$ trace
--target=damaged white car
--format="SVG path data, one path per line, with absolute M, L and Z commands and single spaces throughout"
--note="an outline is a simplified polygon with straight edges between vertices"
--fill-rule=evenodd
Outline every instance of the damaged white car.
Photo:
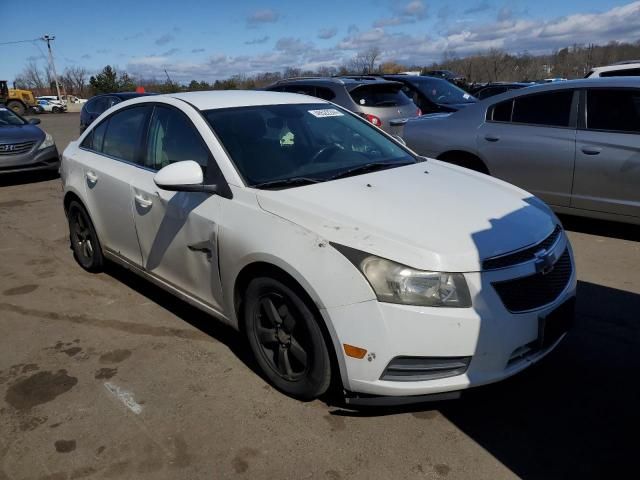
M 332 383 L 342 386 L 350 404 L 400 403 L 453 397 L 466 388 L 504 379 L 537 361 L 555 347 L 569 329 L 577 281 L 571 248 L 559 221 L 543 202 L 522 190 L 494 178 L 419 156 L 364 120 L 328 102 L 297 94 L 231 91 L 185 93 L 138 98 L 118 104 L 101 115 L 64 153 L 61 169 L 72 250 L 81 267 L 98 272 L 107 259 L 123 265 L 243 332 L 264 375 L 281 391 L 303 400 L 321 396 Z

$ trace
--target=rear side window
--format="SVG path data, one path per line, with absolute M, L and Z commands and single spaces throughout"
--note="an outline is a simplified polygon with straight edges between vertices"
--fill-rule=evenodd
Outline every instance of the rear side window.
M 410 104 L 412 102 L 401 90 L 401 86 L 380 84 L 373 84 L 360 86 L 348 92 L 356 104 L 363 106 L 374 107 L 392 107 Z
M 596 89 L 587 91 L 587 128 L 594 130 L 601 130 L 636 133 L 640 132 L 640 90 L 619 90 Z
M 524 123 L 544 126 L 563 127 L 568 127 L 570 122 L 573 93 L 572 89 L 533 95 L 528 95 L 514 99 L 512 118 L 512 123 Z
M 108 125 L 104 139 L 101 153 L 133 163 L 138 163 L 138 152 L 150 108 L 146 106 L 125 109 L 114 114 L 109 117 Z
M 102 148 L 104 139 L 105 132 L 106 132 L 109 120 L 107 119 L 91 130 L 91 132 L 86 136 L 81 145 L 82 147 L 98 152 L 102 152 Z
M 194 160 L 203 167 L 207 168 L 209 157 L 209 152 L 202 139 L 189 118 L 182 113 L 172 108 L 164 107 L 156 107 L 150 122 L 144 166 L 156 170 L 158 170 L 171 163 L 187 160 Z
M 640 76 L 640 68 L 632 68 L 630 69 L 625 69 L 613 71 L 601 72 L 599 77 L 612 77 L 635 76 Z
M 334 93 L 331 89 L 323 87 L 316 87 L 316 97 L 329 101 L 333 100 L 335 98 L 335 94 Z
M 513 100 L 509 100 L 496 104 L 490 111 L 489 120 L 497 122 L 510 122 L 512 113 L 513 105 Z

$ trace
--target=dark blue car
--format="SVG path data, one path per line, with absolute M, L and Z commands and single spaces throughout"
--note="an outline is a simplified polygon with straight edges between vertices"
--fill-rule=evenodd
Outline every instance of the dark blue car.
M 477 102 L 476 98 L 455 85 L 441 78 L 427 76 L 409 75 L 384 75 L 384 79 L 403 83 L 403 92 L 412 99 L 419 108 L 423 114 L 439 113 L 446 112 L 446 113 L 453 112 Z
M 112 106 L 124 101 L 134 98 L 147 95 L 153 95 L 150 93 L 124 92 L 119 92 L 117 93 L 112 93 L 99 95 L 95 96 L 83 105 L 80 116 L 80 133 L 84 132 L 87 127 L 105 111 Z

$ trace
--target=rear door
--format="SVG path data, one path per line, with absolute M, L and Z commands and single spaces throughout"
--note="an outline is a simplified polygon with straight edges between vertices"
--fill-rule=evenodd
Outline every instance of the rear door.
M 205 183 L 221 185 L 222 176 L 206 145 L 189 117 L 176 107 L 156 104 L 150 121 L 141 173 L 131 180 L 131 184 L 134 201 L 134 218 L 142 253 L 143 265 L 147 271 L 165 282 L 202 301 L 222 313 L 222 292 L 218 264 L 218 236 L 221 220 L 221 203 L 227 200 L 219 195 L 199 192 L 172 192 L 159 189 L 154 182 L 155 173 L 164 166 L 178 161 L 193 160 L 201 165 L 205 173 Z
M 101 122 L 91 131 L 81 144 L 83 171 L 85 181 L 87 206 L 104 248 L 108 249 L 135 264 L 140 266 L 142 259 L 133 219 L 130 181 L 140 174 L 140 169 L 137 165 L 141 154 L 141 145 L 151 108 L 144 105 L 124 109 L 116 112 Z
M 631 89 L 593 88 L 585 91 L 586 99 L 585 107 L 586 122 L 577 132 L 576 166 L 572 200 L 572 206 L 576 208 L 640 217 L 640 89 Z
M 568 89 L 561 90 L 521 96 L 492 105 L 488 110 L 486 121 L 479 127 L 477 135 L 477 146 L 481 157 L 485 160 L 492 175 L 514 184 L 538 196 L 551 205 L 570 206 L 575 156 L 575 144 L 578 98 L 578 93 Z

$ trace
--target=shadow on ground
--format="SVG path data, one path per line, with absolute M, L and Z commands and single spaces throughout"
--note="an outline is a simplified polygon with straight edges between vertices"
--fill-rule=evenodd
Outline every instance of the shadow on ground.
M 49 181 L 58 178 L 59 176 L 57 171 L 44 171 L 40 172 L 24 172 L 4 174 L 0 175 L 0 187 L 23 185 Z
M 420 405 L 403 408 L 372 408 L 350 411 L 343 409 L 335 391 L 324 401 L 335 407 L 331 414 L 363 417 L 412 413 L 417 417 L 430 410 L 438 410 L 450 421 L 518 476 L 529 479 L 634 477 L 640 422 L 640 356 L 636 355 L 640 346 L 640 295 L 579 281 L 576 325 L 558 348 L 538 365 L 504 382 L 467 391 L 461 400 Z M 122 268 L 110 265 L 107 273 L 204 333 L 227 345 L 255 374 L 261 375 L 241 334 Z
M 640 225 L 635 225 L 603 220 L 598 220 L 581 217 L 565 215 L 561 215 L 560 218 L 566 230 L 571 231 L 588 234 L 640 242 Z

